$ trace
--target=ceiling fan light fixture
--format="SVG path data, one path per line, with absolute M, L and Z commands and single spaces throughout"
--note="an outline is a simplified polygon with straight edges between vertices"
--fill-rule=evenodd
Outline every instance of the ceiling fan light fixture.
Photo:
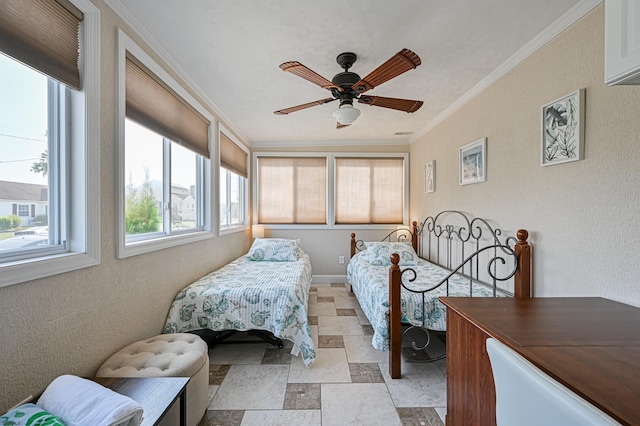
M 333 115 L 340 124 L 345 125 L 350 125 L 360 116 L 361 112 L 358 108 L 354 108 L 352 104 L 342 104 L 338 109 L 333 112 Z

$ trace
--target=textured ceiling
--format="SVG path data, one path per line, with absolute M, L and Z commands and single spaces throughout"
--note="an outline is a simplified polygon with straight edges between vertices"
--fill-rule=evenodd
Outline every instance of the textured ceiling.
M 239 1 L 203 0 L 106 0 L 110 5 L 142 34 L 161 54 L 169 53 L 169 61 L 194 84 L 222 113 L 233 129 L 250 144 L 332 141 L 407 141 L 409 137 L 396 132 L 420 132 L 446 108 L 457 100 L 563 15 L 586 0 L 393 0 L 243 0 Z M 329 97 L 328 91 L 278 68 L 281 63 L 295 59 L 328 79 L 342 71 L 334 60 L 339 53 L 349 51 L 357 54 L 357 61 L 351 70 L 363 77 L 404 47 L 413 50 L 422 58 L 422 65 L 370 91 L 370 95 L 424 100 L 423 108 L 412 114 L 359 104 L 362 114 L 352 127 L 337 130 L 332 113 L 338 106 L 335 102 L 282 116 L 273 115 L 273 111 Z

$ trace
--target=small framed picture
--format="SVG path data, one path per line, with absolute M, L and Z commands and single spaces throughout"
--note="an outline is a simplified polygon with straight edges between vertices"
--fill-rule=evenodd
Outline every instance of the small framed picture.
M 583 156 L 584 102 L 584 89 L 580 89 L 554 101 L 542 107 L 542 130 L 541 165 L 545 166 L 581 160 Z
M 430 193 L 435 191 L 435 160 L 432 160 L 424 165 L 425 190 L 425 193 Z
M 486 138 L 483 138 L 460 148 L 459 160 L 460 178 L 459 176 L 460 185 L 473 184 L 473 183 L 484 182 L 486 177 Z

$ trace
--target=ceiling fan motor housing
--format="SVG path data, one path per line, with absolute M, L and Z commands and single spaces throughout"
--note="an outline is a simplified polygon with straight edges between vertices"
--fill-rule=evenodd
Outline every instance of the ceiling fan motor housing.
M 352 104 L 354 99 L 358 97 L 358 92 L 353 89 L 353 85 L 361 80 L 360 76 L 358 74 L 348 71 L 354 64 L 357 58 L 356 54 L 351 52 L 344 52 L 337 56 L 336 61 L 344 71 L 335 75 L 332 80 L 333 84 L 343 89 L 343 92 L 336 89 L 331 90 L 334 97 L 335 98 L 340 100 L 341 105 L 346 104 Z

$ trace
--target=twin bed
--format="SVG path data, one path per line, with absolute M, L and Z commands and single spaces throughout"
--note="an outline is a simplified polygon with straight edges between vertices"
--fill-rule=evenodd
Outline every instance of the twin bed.
M 493 228 L 487 220 L 469 217 L 458 211 L 445 211 L 418 224 L 414 221 L 412 229 L 399 229 L 389 234 L 383 242 L 362 242 L 351 236 L 351 259 L 347 268 L 347 280 L 374 330 L 372 344 L 377 350 L 390 350 L 390 374 L 392 378 L 400 378 L 402 335 L 415 327 L 430 336 L 430 331 L 446 331 L 445 307 L 437 300 L 439 296 L 503 297 L 530 297 L 530 247 L 527 242 L 527 231 L 519 230 L 516 237 L 503 237 L 500 229 Z M 170 309 L 164 333 L 214 331 L 217 337 L 236 331 L 262 331 L 293 342 L 293 354 L 299 353 L 307 367 L 315 360 L 316 354 L 308 322 L 307 312 L 311 275 L 309 256 L 300 249 L 297 240 L 273 239 L 256 239 L 248 253 L 191 284 L 178 293 Z M 413 348 L 421 350 L 430 344 L 428 339 L 425 345 Z
M 297 240 L 265 239 L 256 239 L 249 252 L 226 265 L 194 282 L 178 293 L 169 311 L 163 333 L 206 331 L 226 333 L 230 330 L 239 331 L 265 331 L 280 339 L 288 340 L 294 343 L 294 354 L 299 352 L 306 366 L 315 361 L 316 353 L 308 322 L 307 311 L 312 272 L 309 256 L 299 248 Z M 216 334 L 223 337 L 227 334 Z
M 446 331 L 446 309 L 437 298 L 441 296 L 481 297 L 531 297 L 531 268 L 530 247 L 526 240 L 528 236 L 527 230 L 518 230 L 516 237 L 503 236 L 503 231 L 493 227 L 486 219 L 472 218 L 460 211 L 445 211 L 429 217 L 420 224 L 414 221 L 412 229 L 399 229 L 390 233 L 380 242 L 364 242 L 351 235 L 351 259 L 347 268 L 347 280 L 374 330 L 372 344 L 377 350 L 390 350 L 390 377 L 401 378 L 401 353 L 403 336 L 419 329 L 426 337 L 426 343 L 410 342 L 413 350 L 426 350 L 435 335 L 433 331 Z

